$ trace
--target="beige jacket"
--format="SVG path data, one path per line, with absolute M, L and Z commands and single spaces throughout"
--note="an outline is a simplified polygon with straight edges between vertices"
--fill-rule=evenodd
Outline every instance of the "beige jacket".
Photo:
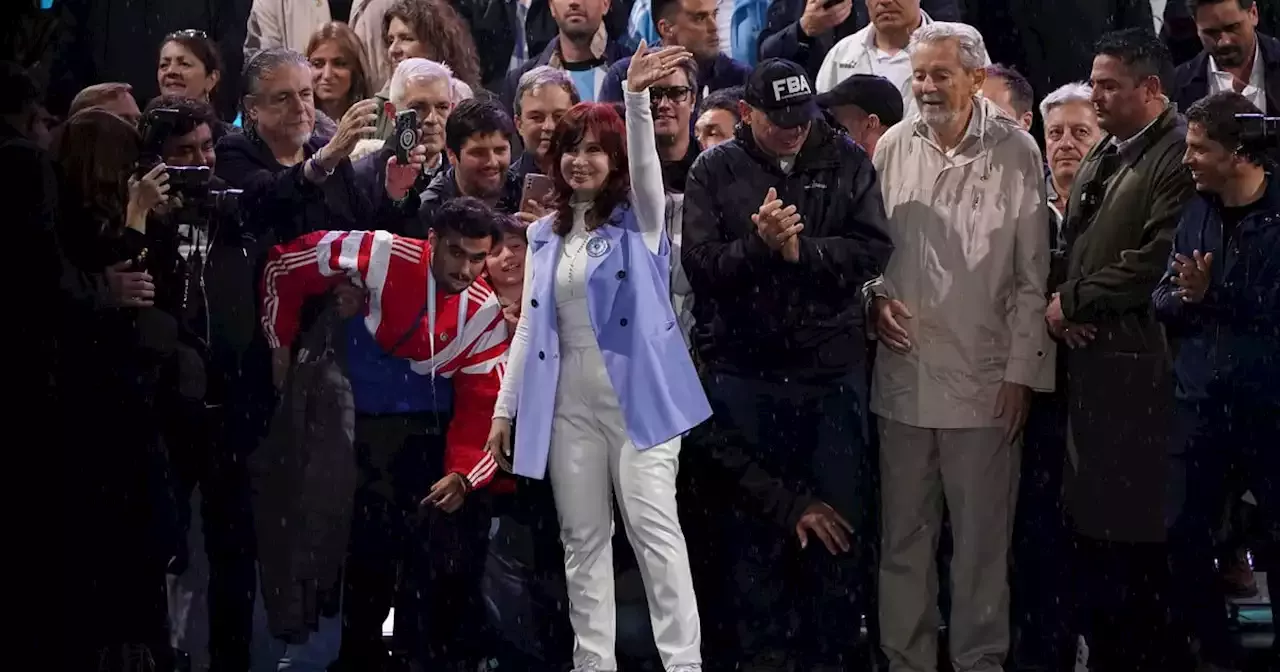
M 245 63 L 249 62 L 260 50 L 283 47 L 305 54 L 307 45 L 313 33 L 332 20 L 328 0 L 254 0 L 248 20 L 244 51 Z M 389 80 L 391 72 L 382 29 L 382 19 L 393 0 L 355 0 L 348 23 L 360 39 L 364 49 L 363 56 L 371 91 L 378 91 Z
M 949 156 L 940 150 L 921 119 L 909 119 L 891 128 L 880 140 L 873 160 L 878 172 L 895 249 L 883 277 L 868 284 L 867 293 L 901 300 L 914 317 L 903 321 L 913 347 L 905 356 L 882 347 L 876 353 L 871 404 L 874 413 L 911 426 L 942 429 L 1002 426 L 1004 420 L 993 416 L 1003 380 L 1050 392 L 1054 384 L 1054 345 L 1045 328 L 1046 282 L 1049 269 L 1048 211 L 1041 154 L 1033 138 L 987 100 L 978 96 L 967 135 Z

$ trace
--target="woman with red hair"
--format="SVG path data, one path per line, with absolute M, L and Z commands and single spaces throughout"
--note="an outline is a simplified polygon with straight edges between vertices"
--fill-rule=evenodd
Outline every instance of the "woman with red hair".
M 676 512 L 675 485 L 680 436 L 710 416 L 710 408 L 676 322 L 670 298 L 671 250 L 665 227 L 665 195 L 655 140 L 648 88 L 692 58 L 684 48 L 670 47 L 648 52 L 642 42 L 627 71 L 626 128 L 614 106 L 584 103 L 573 107 L 557 125 L 550 152 L 555 192 L 554 211 L 529 226 L 522 306 L 487 445 L 498 462 L 518 475 L 539 479 L 549 474 L 560 524 L 575 645 L 575 671 L 616 671 L 612 533 L 615 495 L 645 583 L 655 642 L 667 671 L 690 672 L 701 669 L 700 626 L 685 541 Z M 521 419 L 513 456 L 511 422 L 517 415 Z

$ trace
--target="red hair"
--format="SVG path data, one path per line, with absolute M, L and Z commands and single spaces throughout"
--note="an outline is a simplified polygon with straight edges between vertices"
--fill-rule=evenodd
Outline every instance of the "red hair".
M 561 161 L 564 154 L 576 148 L 591 131 L 596 139 L 613 164 L 610 173 L 594 202 L 592 212 L 602 220 L 608 217 L 617 206 L 627 202 L 630 190 L 625 124 L 615 105 L 583 102 L 573 106 L 558 123 L 552 137 L 549 155 L 551 162 L 551 175 L 555 184 L 555 206 L 558 214 L 552 229 L 559 235 L 564 236 L 572 229 L 573 215 L 570 203 L 574 192 L 561 172 Z

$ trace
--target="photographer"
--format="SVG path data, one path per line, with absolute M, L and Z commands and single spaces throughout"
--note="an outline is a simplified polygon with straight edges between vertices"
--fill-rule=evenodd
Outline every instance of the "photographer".
M 150 101 L 142 117 L 144 161 L 161 160 L 171 199 L 147 226 L 150 268 L 157 285 L 156 306 L 172 318 L 176 332 L 175 357 L 160 380 L 166 392 L 157 403 L 162 433 L 174 471 L 177 501 L 184 530 L 191 528 L 193 493 L 199 487 L 200 517 L 208 563 L 209 653 L 216 669 L 247 669 L 255 582 L 252 523 L 246 462 L 254 433 L 242 419 L 256 415 L 241 405 L 253 397 L 239 374 L 255 330 L 253 272 L 242 241 L 238 207 L 238 194 L 212 175 L 216 159 L 213 136 L 219 120 L 208 103 L 169 94 Z M 192 583 L 201 572 L 186 572 L 188 562 L 202 562 L 204 558 L 190 558 L 184 545 L 170 566 L 170 603 L 199 609 L 204 588 Z M 190 625 L 185 618 L 173 619 L 180 649 Z M 190 614 L 193 608 L 178 608 L 174 614 Z
M 151 326 L 164 318 L 146 297 L 138 297 L 116 309 L 60 313 L 53 325 L 59 353 L 54 364 L 58 409 L 55 417 L 57 461 L 66 466 L 55 472 L 59 491 L 74 494 L 65 529 L 67 557 L 91 558 L 64 575 L 63 588 L 85 637 L 70 638 L 61 669 L 121 669 L 129 659 L 150 658 L 163 670 L 170 651 L 166 624 L 164 582 L 165 565 L 175 552 L 175 521 L 167 459 L 159 440 L 155 401 L 160 394 L 159 372 L 169 354 Z M 63 128 L 53 153 L 60 169 L 58 235 L 70 262 L 83 273 L 108 268 L 126 271 L 147 271 L 147 215 L 169 199 L 161 166 L 137 176 L 141 142 L 135 127 L 107 110 L 88 109 L 73 116 Z
M 1276 476 L 1280 470 L 1280 390 L 1275 386 L 1280 374 L 1280 264 L 1280 184 L 1261 158 L 1276 144 L 1280 119 L 1271 118 L 1269 128 L 1257 118 L 1259 110 L 1239 93 L 1223 92 L 1211 95 L 1189 108 L 1184 164 L 1189 167 L 1198 193 L 1181 215 L 1168 271 L 1153 293 L 1155 308 L 1174 346 L 1178 406 L 1171 455 L 1169 542 L 1179 625 L 1199 642 L 1201 662 L 1234 669 L 1226 615 L 1214 568 L 1215 533 L 1222 519 L 1223 503 L 1249 489 L 1254 497 L 1271 545 L 1259 557 L 1275 570 L 1280 493 Z

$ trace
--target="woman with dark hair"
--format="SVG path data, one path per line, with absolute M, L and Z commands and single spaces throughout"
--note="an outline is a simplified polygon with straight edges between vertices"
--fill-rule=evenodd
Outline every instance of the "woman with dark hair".
M 642 42 L 627 71 L 626 128 L 613 105 L 583 103 L 572 108 L 559 122 L 552 140 L 552 176 L 556 185 L 555 210 L 530 226 L 521 313 L 486 447 L 500 464 L 519 475 L 540 479 L 549 474 L 561 529 L 575 646 L 575 670 L 604 672 L 617 669 L 612 536 L 612 514 L 615 495 L 645 583 L 655 643 L 666 671 L 701 670 L 700 626 L 685 542 L 676 511 L 675 480 L 681 435 L 710 416 L 710 408 L 676 322 L 670 297 L 671 250 L 665 227 L 665 192 L 655 143 L 649 87 L 692 59 L 684 48 L 671 47 L 648 52 Z M 512 461 L 512 418 L 521 421 Z
M 179 96 L 214 105 L 224 67 L 217 45 L 202 31 L 189 29 L 174 32 L 167 35 L 161 45 L 157 70 L 157 78 L 161 95 Z M 211 128 L 215 142 L 228 133 L 236 132 L 236 126 L 216 118 Z
M 448 0 L 397 0 L 383 16 L 383 32 L 393 70 L 404 58 L 419 57 L 448 65 L 456 77 L 474 90 L 481 86 L 478 52 L 469 27 Z
M 359 101 L 369 98 L 373 92 L 369 90 L 368 79 L 363 46 L 355 32 L 343 22 L 336 21 L 326 24 L 312 35 L 305 53 L 312 67 L 316 107 L 332 119 L 340 119 L 350 107 Z
M 209 103 L 215 94 L 223 72 L 223 65 L 217 45 L 201 30 L 181 30 L 167 35 L 161 45 L 157 73 L 157 78 L 161 94 L 180 96 Z
M 176 548 L 176 510 L 168 484 L 168 464 L 159 441 L 154 408 L 159 370 L 166 345 L 150 328 L 157 316 L 149 298 L 141 298 L 118 310 L 60 315 L 56 325 L 58 348 L 55 371 L 59 395 L 58 440 L 61 486 L 74 496 L 68 516 L 76 522 L 68 542 L 68 557 L 93 558 L 65 576 L 68 599 L 85 625 L 82 634 L 69 640 L 72 663 L 64 669 L 172 669 L 166 617 L 165 569 Z M 63 175 L 58 233 L 70 262 L 84 271 L 100 272 L 104 268 L 146 270 L 146 221 L 150 212 L 167 200 L 163 165 L 133 178 L 142 140 L 134 127 L 106 110 L 90 109 L 77 114 L 64 125 L 53 152 Z

